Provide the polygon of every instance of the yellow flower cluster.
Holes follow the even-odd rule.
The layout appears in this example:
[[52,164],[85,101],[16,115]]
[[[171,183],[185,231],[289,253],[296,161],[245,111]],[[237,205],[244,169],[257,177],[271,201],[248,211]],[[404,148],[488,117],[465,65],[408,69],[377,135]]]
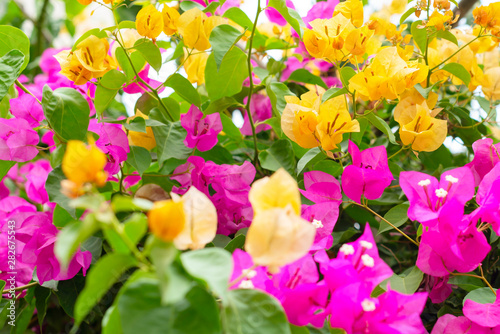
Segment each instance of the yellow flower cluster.
[[281,122],[281,126],[284,133],[293,141],[305,148],[311,148],[321,146],[325,150],[331,150],[337,148],[337,145],[342,141],[344,133],[353,132],[359,132],[360,128],[357,120],[352,120],[344,96],[339,96],[320,103],[325,89],[316,86],[315,89],[304,94],[299,98],[295,96],[286,96],[285,98],[287,103],[282,115]]
[[176,9],[165,5],[162,10],[162,12],[159,12],[154,5],[148,5],[139,11],[136,18],[136,27],[137,31],[140,35],[154,40],[163,32],[167,35],[173,35],[177,30],[177,25],[180,15]]

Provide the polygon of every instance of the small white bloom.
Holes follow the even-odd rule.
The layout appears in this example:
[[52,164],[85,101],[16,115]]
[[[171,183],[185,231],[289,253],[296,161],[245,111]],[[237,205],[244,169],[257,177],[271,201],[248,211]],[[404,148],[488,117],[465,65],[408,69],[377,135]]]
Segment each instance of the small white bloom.
[[426,186],[430,185],[431,183],[430,179],[424,179],[426,180],[422,180],[418,182],[418,185],[423,187]]
[[238,288],[245,289],[250,289],[254,288],[254,286],[251,280],[243,280],[238,286]]
[[343,253],[345,255],[350,255],[354,254],[355,251],[353,246],[351,245],[346,244],[342,245],[339,251]]
[[361,247],[368,249],[372,249],[373,245],[372,243],[364,240],[361,240],[360,243]]
[[374,260],[371,256],[367,254],[363,254],[361,257],[362,262],[364,266],[369,267],[374,267]]
[[445,178],[445,180],[453,184],[457,183],[458,182],[458,178],[456,178],[451,175],[446,175]]
[[436,190],[435,193],[438,198],[445,198],[447,196],[448,192],[442,188],[440,188]]
[[320,220],[318,220],[314,219],[312,222],[312,224],[316,229],[323,228],[324,226]]
[[257,274],[258,273],[254,270],[244,269],[242,272],[243,275],[249,279],[250,279],[254,278]]
[[361,303],[361,305],[364,311],[366,312],[370,312],[375,310],[376,308],[376,306],[374,302],[368,299],[364,299]]

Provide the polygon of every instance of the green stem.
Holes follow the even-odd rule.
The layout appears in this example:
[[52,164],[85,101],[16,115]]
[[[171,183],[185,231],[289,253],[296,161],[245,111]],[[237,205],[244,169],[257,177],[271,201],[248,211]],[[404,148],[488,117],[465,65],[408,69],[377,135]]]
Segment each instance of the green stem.
[[22,291],[30,288],[31,287],[39,285],[39,283],[37,282],[33,282],[26,285],[18,287],[12,290],[8,289],[6,289],[2,291],[2,296],[3,294],[7,294],[12,291],[18,292],[16,291]]
[[148,266],[152,265],[150,263],[144,255],[140,252],[136,246],[125,233],[124,230],[123,225],[120,224],[116,218],[113,221],[112,226],[114,230],[120,237],[129,249],[139,261]]
[[388,158],[388,160],[392,159],[394,157],[407,148],[405,147],[407,146],[402,146],[399,150]]
[[461,47],[455,52],[444,60],[440,62],[440,63],[429,70],[429,77],[434,70],[438,68],[452,58],[466,47],[478,39],[486,36],[481,36],[479,33],[479,35]]
[[37,102],[41,105],[42,103],[38,98],[25,87],[22,83],[17,80],[16,79],[15,84],[20,88],[26,93],[30,95],[35,98]]
[[248,54],[247,61],[249,76],[249,91],[247,99],[246,109],[249,121],[251,126],[253,139],[254,143],[254,164],[256,165],[258,162],[258,151],[257,142],[256,129],[250,109],[250,105],[253,92],[254,84],[252,74],[252,66],[251,61],[253,42],[254,37],[256,29],[258,18],[262,10],[260,4],[260,0],[258,0],[258,4],[257,11],[254,23],[249,41],[249,49]]

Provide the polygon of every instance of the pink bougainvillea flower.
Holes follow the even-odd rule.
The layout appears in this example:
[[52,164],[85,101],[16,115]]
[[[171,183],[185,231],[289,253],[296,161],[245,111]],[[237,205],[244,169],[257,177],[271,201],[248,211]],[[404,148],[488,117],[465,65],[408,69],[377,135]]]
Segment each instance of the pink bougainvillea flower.
[[38,127],[44,118],[44,115],[42,107],[36,100],[34,97],[29,94],[25,93],[16,98],[10,100],[10,111],[15,117],[19,119],[23,119],[27,121],[30,127]]
[[49,174],[52,169],[48,160],[39,160],[35,162],[27,164],[20,168],[20,173],[25,176],[26,180],[25,185],[25,190],[28,197],[31,201],[42,204],[46,203],[49,199],[46,189],[46,182]]
[[[161,86],[161,88],[157,91],[161,93],[164,89],[161,82],[157,81],[153,79],[149,78],[148,73],[149,75],[150,66],[151,65],[147,64],[138,74],[141,79],[155,89]],[[123,88],[123,91],[128,94],[143,93],[149,89],[141,82],[137,81],[130,84]]]
[[332,18],[335,7],[339,4],[339,0],[326,0],[328,1],[323,1],[315,3],[303,19],[304,22],[309,30],[311,27],[308,23],[316,19],[328,19]]
[[476,197],[476,202],[481,206],[473,212],[472,215],[475,219],[480,219],[484,222],[490,223],[493,229],[497,234],[500,233],[500,164],[496,164],[494,168],[492,168],[490,172],[485,175],[479,185]]
[[482,326],[487,327],[495,327],[500,326],[500,294],[498,294],[494,303],[490,303],[482,304],[474,301],[470,299],[465,300],[463,310],[464,315],[470,320],[475,323]]
[[496,334],[500,333],[500,328],[490,328],[481,326],[473,322],[466,317],[462,316],[457,317],[451,314],[445,314],[438,319],[432,330],[431,334],[457,334],[461,333],[476,334]]
[[254,264],[252,259],[250,255],[246,252],[240,249],[236,249],[232,254],[233,264],[233,270],[230,282],[235,281],[236,279],[241,277],[244,272],[245,276],[241,280],[231,287],[232,289],[241,288],[257,288],[265,291],[266,285],[270,280],[267,274],[267,271],[264,267],[258,266],[253,269]]
[[[266,3],[267,7],[266,8],[265,13],[270,22],[276,23],[277,24],[281,26],[284,26],[288,23],[285,19],[275,8],[269,7],[269,0],[267,0]],[[293,0],[286,0],[286,5],[287,7],[295,10],[295,7],[292,1]]]
[[41,142],[45,144],[49,147],[49,151],[52,152],[56,149],[56,147],[54,139],[54,132],[51,130],[50,130],[46,132],[42,135]]
[[423,173],[413,171],[400,173],[400,186],[410,202],[410,207],[408,211],[408,217],[413,220],[417,220],[425,226],[432,226],[436,224],[436,220],[441,209],[453,198],[463,206],[474,196],[475,189],[474,184],[474,178],[471,171],[468,167],[460,167],[443,173],[439,182],[436,178]]
[[354,242],[342,245],[336,258],[334,259],[329,259],[325,251],[319,251],[315,256],[316,261],[320,263],[320,269],[330,290],[333,291],[341,287],[357,282],[365,282],[374,287],[382,282],[383,280],[392,276],[393,272],[387,264],[380,258],[369,224],[366,224],[364,234]]
[[465,273],[474,270],[484,259],[491,249],[486,238],[483,233],[478,231],[476,227],[475,221],[468,216],[463,215],[463,205],[453,198],[440,212],[437,226],[432,227],[427,231],[423,232],[416,264],[420,270],[427,274],[434,276],[447,276],[451,272],[456,271]]
[[36,146],[39,142],[39,137],[37,132],[33,130],[27,121],[23,119],[14,118],[8,119],[0,118],[0,160],[23,162],[31,160],[38,154],[38,150]]
[[348,150],[352,158],[353,164],[346,167],[343,172],[342,177],[342,188],[347,197],[360,204],[362,196],[370,200],[378,199],[394,179],[388,167],[387,153],[385,147],[381,146],[370,148],[360,152],[358,147],[350,140]]
[[494,144],[492,138],[484,138],[474,142],[472,145],[474,152],[474,158],[470,163],[466,164],[471,170],[474,176],[475,180],[475,184],[477,187],[486,174],[490,172],[493,168],[500,160],[500,143]]
[[203,113],[196,106],[192,105],[186,114],[181,115],[181,124],[187,132],[187,135],[184,141],[185,145],[190,148],[196,148],[200,151],[207,151],[213,148],[218,142],[217,136],[222,130],[222,125],[219,113],[210,114],[204,117]]
[[429,298],[431,299],[432,303],[438,304],[444,302],[449,296],[452,292],[452,288],[450,284],[448,284],[449,275],[441,277],[429,276],[431,275],[426,275],[425,282],[426,280],[426,290],[429,294]]
[[59,230],[48,220],[46,223],[41,224],[40,228],[34,233],[32,238],[26,243],[22,257],[23,262],[36,266],[38,279],[41,285],[46,281],[55,280],[65,280],[73,278],[82,268],[84,276],[89,267],[92,259],[92,254],[88,251],[77,251],[70,263],[67,269],[62,268],[54,253],[54,244]]
[[362,333],[427,333],[420,317],[426,302],[427,297],[427,293],[416,293],[412,295],[406,295],[390,290],[376,298],[371,297],[372,286],[365,283],[355,283],[343,287],[333,292],[328,310],[331,314],[330,323],[333,328],[340,328],[344,330],[349,334]]
[[[250,109],[252,117],[254,123],[262,122],[272,117],[272,108],[270,100],[267,96],[260,94],[253,94],[250,103]],[[248,115],[245,111],[244,116],[244,122],[242,127],[240,130],[243,135],[248,136],[252,136],[252,131],[250,122],[248,118]],[[260,124],[256,126],[256,133],[271,129],[271,126],[267,124]],[[245,97],[244,100],[244,104],[246,104],[249,98]]]

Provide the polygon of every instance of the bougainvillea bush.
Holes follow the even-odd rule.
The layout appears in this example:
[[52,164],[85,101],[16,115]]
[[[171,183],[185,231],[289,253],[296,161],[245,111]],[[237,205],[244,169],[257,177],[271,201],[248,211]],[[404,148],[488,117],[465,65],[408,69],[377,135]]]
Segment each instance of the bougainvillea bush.
[[[231,334],[280,333],[500,333],[499,263],[500,205],[500,137],[496,111],[500,93],[500,2],[461,12],[454,0],[393,0],[377,10],[360,0],[318,1],[301,14],[290,0],[214,1],[43,0],[28,2],[12,0],[0,3],[0,261],[0,331],[15,333],[226,333]],[[103,24],[102,16],[110,17],[114,24]]]

